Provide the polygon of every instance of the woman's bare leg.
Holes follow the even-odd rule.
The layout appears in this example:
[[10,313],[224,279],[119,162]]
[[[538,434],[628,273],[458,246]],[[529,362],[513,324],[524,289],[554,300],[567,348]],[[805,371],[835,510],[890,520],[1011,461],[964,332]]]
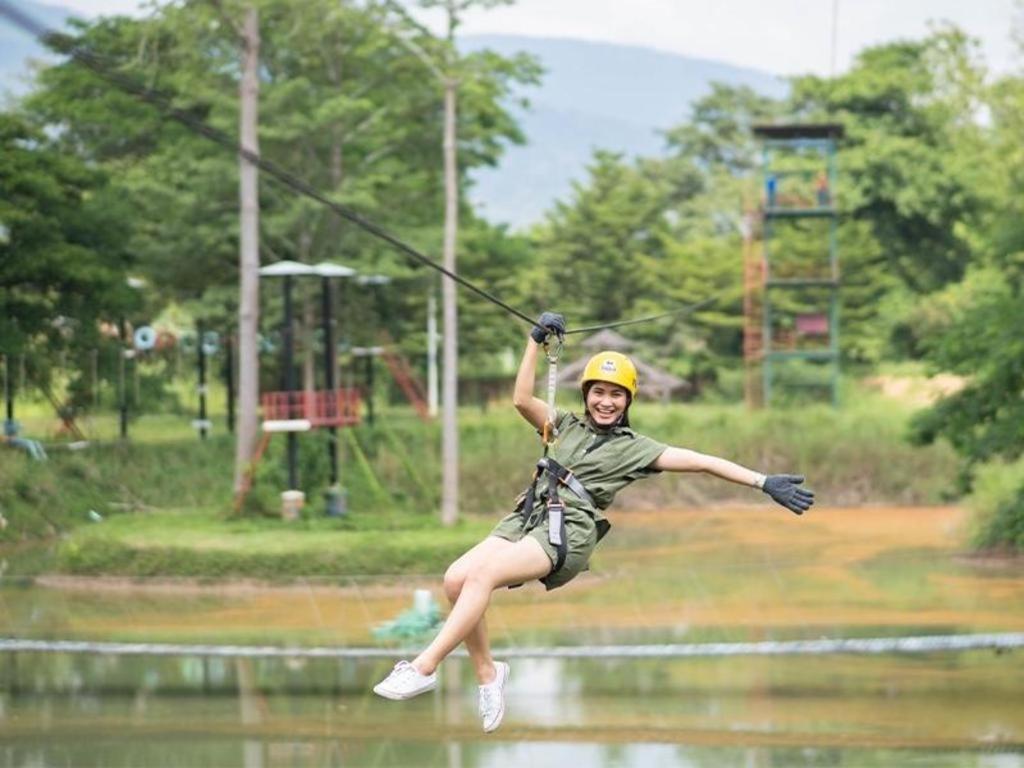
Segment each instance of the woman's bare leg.
[[479,627],[494,589],[543,577],[551,571],[551,560],[537,541],[528,537],[514,543],[498,539],[487,546],[488,558],[473,559],[463,582],[461,590],[443,627],[431,643],[412,663],[419,673],[430,675],[445,657],[476,630],[479,634],[471,640],[480,652],[490,661],[485,628]]
[[[451,606],[456,604],[466,577],[473,568],[487,561],[497,552],[508,546],[511,542],[492,536],[479,543],[452,563],[444,576],[444,590]],[[490,650],[486,622],[483,616],[463,640],[467,649],[479,683],[484,684],[492,682],[496,672]]]

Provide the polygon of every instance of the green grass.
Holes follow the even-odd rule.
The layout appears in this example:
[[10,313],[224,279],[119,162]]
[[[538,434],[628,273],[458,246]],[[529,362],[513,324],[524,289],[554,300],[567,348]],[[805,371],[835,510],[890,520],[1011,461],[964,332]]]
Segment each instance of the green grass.
[[290,523],[266,519],[226,521],[214,512],[173,510],[159,514],[125,515],[79,530],[58,548],[56,570],[81,575],[115,575],[138,577],[169,575],[198,578],[246,577],[276,580],[298,577],[437,572],[486,534],[492,524],[485,520],[464,521],[450,529],[424,525],[422,519],[402,519],[396,527],[384,527],[379,520],[350,518],[342,520],[322,519]]
[[[233,441],[222,429],[206,441],[197,440],[185,415],[151,414],[131,423],[129,443],[103,442],[78,453],[51,447],[49,462],[33,462],[20,452],[0,450],[0,512],[6,522],[0,540],[9,542],[64,537],[58,552],[59,567],[67,572],[198,576],[375,573],[380,569],[431,571],[483,534],[491,522],[443,532],[437,524],[441,477],[439,424],[422,424],[407,407],[382,407],[376,426],[362,425],[341,442],[342,480],[353,515],[341,520],[325,520],[321,495],[328,482],[326,431],[299,435],[301,484],[308,498],[304,521],[291,525],[279,522],[280,491],[287,486],[284,436],[275,436],[261,465],[241,519],[232,519]],[[737,405],[638,403],[631,417],[636,428],[662,441],[729,458],[765,472],[795,471],[806,475],[821,504],[836,506],[871,504],[932,504],[952,498],[957,461],[949,446],[914,447],[903,439],[911,408],[847,383],[842,410],[823,405],[756,411]],[[508,405],[463,409],[460,414],[461,474],[460,509],[472,519],[493,520],[510,509],[542,449],[537,437]],[[618,501],[619,506],[674,507],[758,500],[751,489],[708,478],[665,474],[635,485]],[[104,414],[92,423],[116,427],[116,414]],[[578,408],[577,396],[562,395],[562,407]],[[96,512],[105,522],[90,523]]]

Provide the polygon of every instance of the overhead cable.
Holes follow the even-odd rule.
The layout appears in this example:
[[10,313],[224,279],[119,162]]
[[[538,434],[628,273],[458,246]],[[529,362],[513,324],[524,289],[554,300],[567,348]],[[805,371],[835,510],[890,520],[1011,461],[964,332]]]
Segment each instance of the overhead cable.
[[[534,318],[445,267],[359,213],[330,199],[310,184],[274,163],[243,147],[232,137],[185,110],[173,105],[171,96],[114,70],[100,55],[73,43],[70,37],[47,27],[5,0],[0,0],[0,15],[53,50],[65,54],[116,88],[153,106],[166,116],[205,138],[237,154],[295,193],[318,202],[340,217],[389,244],[413,260],[433,269],[532,326],[536,323]],[[714,300],[709,299],[696,305],[646,317],[570,330],[568,333],[579,333],[651,321],[675,315],[691,313]]]

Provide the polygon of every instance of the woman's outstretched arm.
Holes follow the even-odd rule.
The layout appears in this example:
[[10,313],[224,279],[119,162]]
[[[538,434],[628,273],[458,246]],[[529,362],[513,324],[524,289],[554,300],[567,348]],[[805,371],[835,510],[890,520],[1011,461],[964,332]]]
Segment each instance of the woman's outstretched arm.
[[729,481],[758,488],[767,494],[775,501],[796,514],[801,514],[814,504],[814,492],[801,486],[804,481],[804,476],[786,474],[766,475],[754,471],[728,460],[677,447],[669,447],[651,464],[652,468],[665,471],[688,472],[704,472]]
[[728,460],[686,449],[675,447],[668,447],[651,465],[654,469],[678,472],[704,472],[735,483],[759,488],[763,487],[766,476]]

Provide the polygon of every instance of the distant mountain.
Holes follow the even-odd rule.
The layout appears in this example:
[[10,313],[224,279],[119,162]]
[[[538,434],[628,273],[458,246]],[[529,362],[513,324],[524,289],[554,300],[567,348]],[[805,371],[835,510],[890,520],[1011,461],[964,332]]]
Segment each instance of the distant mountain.
[[[606,149],[632,156],[658,154],[664,145],[659,133],[685,119],[694,100],[709,92],[711,82],[745,85],[768,96],[780,97],[786,94],[786,82],[765,72],[638,47],[573,40],[494,35],[464,37],[461,45],[466,52],[487,48],[508,56],[520,51],[535,55],[546,69],[541,86],[523,91],[532,104],[530,110],[516,113],[527,138],[526,146],[508,148],[498,168],[475,171],[471,197],[486,218],[520,228],[539,221],[556,200],[568,198],[573,180],[582,180],[594,149]],[[0,91],[16,95],[27,90],[28,58],[48,59],[47,51],[24,33],[0,19]],[[17,7],[54,29],[62,26],[73,13],[67,9],[30,0],[21,0]]]
[[484,35],[466,37],[461,45],[468,51],[488,48],[506,56],[522,50],[537,57],[546,69],[541,86],[523,92],[531,101],[531,110],[517,115],[529,143],[508,148],[498,168],[477,171],[471,196],[488,219],[520,227],[539,221],[555,200],[568,198],[573,180],[582,180],[594,149],[607,149],[633,156],[658,154],[664,146],[660,132],[686,119],[692,102],[709,92],[711,82],[748,86],[765,95],[780,98],[787,92],[785,81],[765,72],[638,47],[564,39]]

